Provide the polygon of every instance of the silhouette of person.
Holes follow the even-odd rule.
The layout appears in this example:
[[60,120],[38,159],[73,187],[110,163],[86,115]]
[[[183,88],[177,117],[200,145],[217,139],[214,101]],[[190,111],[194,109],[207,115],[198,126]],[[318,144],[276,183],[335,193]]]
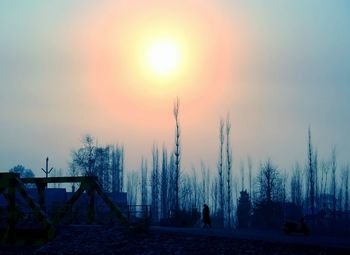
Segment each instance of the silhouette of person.
[[210,214],[208,205],[206,204],[204,204],[202,214],[203,220],[202,218],[203,222],[203,228],[206,228],[208,226],[211,228]]

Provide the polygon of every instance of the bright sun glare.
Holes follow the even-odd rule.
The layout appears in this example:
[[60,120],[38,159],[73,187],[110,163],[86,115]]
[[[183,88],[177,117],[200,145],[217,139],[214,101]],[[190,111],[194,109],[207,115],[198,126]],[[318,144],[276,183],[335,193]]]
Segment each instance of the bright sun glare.
[[162,76],[167,76],[177,71],[181,60],[181,53],[179,47],[176,42],[169,39],[159,39],[150,44],[149,48],[147,50],[146,57],[147,65],[155,75]]

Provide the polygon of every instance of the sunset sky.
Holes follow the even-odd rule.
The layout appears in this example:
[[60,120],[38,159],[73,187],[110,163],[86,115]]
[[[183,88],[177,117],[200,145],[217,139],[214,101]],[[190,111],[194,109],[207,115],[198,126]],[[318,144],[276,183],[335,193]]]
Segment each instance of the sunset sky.
[[306,162],[307,130],[311,125],[314,144],[319,151],[319,158],[329,159],[332,147],[336,146],[340,165],[350,162],[350,2],[345,0],[329,1],[324,0],[266,1],[155,1],[90,1],[36,1],[0,1],[0,169],[5,172],[18,163],[32,169],[38,177],[48,155],[53,167],[67,169],[71,150],[79,147],[82,135],[89,133],[97,138],[99,145],[124,143],[126,156],[125,169],[138,169],[142,156],[150,158],[153,143],[173,149],[175,124],[172,112],[176,97],[180,98],[180,114],[182,157],[182,170],[199,167],[202,160],[215,172],[218,152],[218,128],[220,118],[229,114],[232,125],[233,160],[237,175],[240,160],[246,161],[248,154],[252,157],[255,166],[270,157],[280,169],[290,171],[295,161]]

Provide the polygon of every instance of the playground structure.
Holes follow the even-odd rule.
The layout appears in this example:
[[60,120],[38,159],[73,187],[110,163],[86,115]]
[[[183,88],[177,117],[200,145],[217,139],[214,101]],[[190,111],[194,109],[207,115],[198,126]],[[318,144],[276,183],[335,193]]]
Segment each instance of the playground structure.
[[[20,178],[19,174],[15,173],[0,173],[0,195],[4,196],[7,202],[6,225],[2,232],[1,242],[11,243],[15,243],[20,235],[20,232],[16,223],[18,215],[18,206],[16,203],[16,195],[20,195],[25,201],[28,206],[32,211],[36,219],[42,226],[40,232],[43,236],[45,241],[53,239],[56,233],[56,227],[70,210],[82,194],[86,192],[89,198],[88,201],[87,213],[88,223],[92,223],[95,218],[95,196],[96,194],[100,196],[105,204],[110,208],[111,212],[119,221],[122,226],[126,226],[130,217],[129,212],[126,218],[121,211],[109,198],[103,191],[97,180],[97,178],[93,176],[75,177],[58,177],[36,178]],[[45,190],[49,183],[80,183],[79,188],[75,191],[71,197],[64,205],[57,218],[54,221],[49,218],[45,211]],[[38,193],[38,203],[36,203],[26,190],[26,184],[33,184],[36,186]]]

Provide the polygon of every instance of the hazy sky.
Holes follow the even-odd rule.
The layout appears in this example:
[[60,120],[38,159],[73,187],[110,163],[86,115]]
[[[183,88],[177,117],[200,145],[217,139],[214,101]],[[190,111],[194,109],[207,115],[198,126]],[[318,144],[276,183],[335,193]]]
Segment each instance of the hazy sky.
[[[350,2],[345,0],[331,1],[182,1],[73,1],[22,1],[11,0],[0,2],[0,167],[3,172],[19,163],[34,170],[35,174],[40,175],[39,169],[44,166],[45,157],[50,156],[53,167],[67,169],[71,150],[79,147],[82,135],[88,133],[98,138],[99,145],[122,143],[126,149],[126,169],[138,169],[142,155],[150,159],[152,143],[173,149],[174,124],[172,109],[175,99],[179,95],[184,170],[199,165],[202,160],[215,171],[218,148],[218,124],[220,117],[230,113],[234,162],[236,167],[250,154],[255,166],[270,157],[280,169],[290,170],[296,160],[303,164],[306,160],[307,130],[311,125],[314,145],[318,148],[320,158],[328,159],[333,145],[336,145],[340,166],[349,162],[350,142]],[[184,62],[177,74],[165,79],[153,76],[142,65],[142,45],[158,35],[173,38],[183,49]]]

